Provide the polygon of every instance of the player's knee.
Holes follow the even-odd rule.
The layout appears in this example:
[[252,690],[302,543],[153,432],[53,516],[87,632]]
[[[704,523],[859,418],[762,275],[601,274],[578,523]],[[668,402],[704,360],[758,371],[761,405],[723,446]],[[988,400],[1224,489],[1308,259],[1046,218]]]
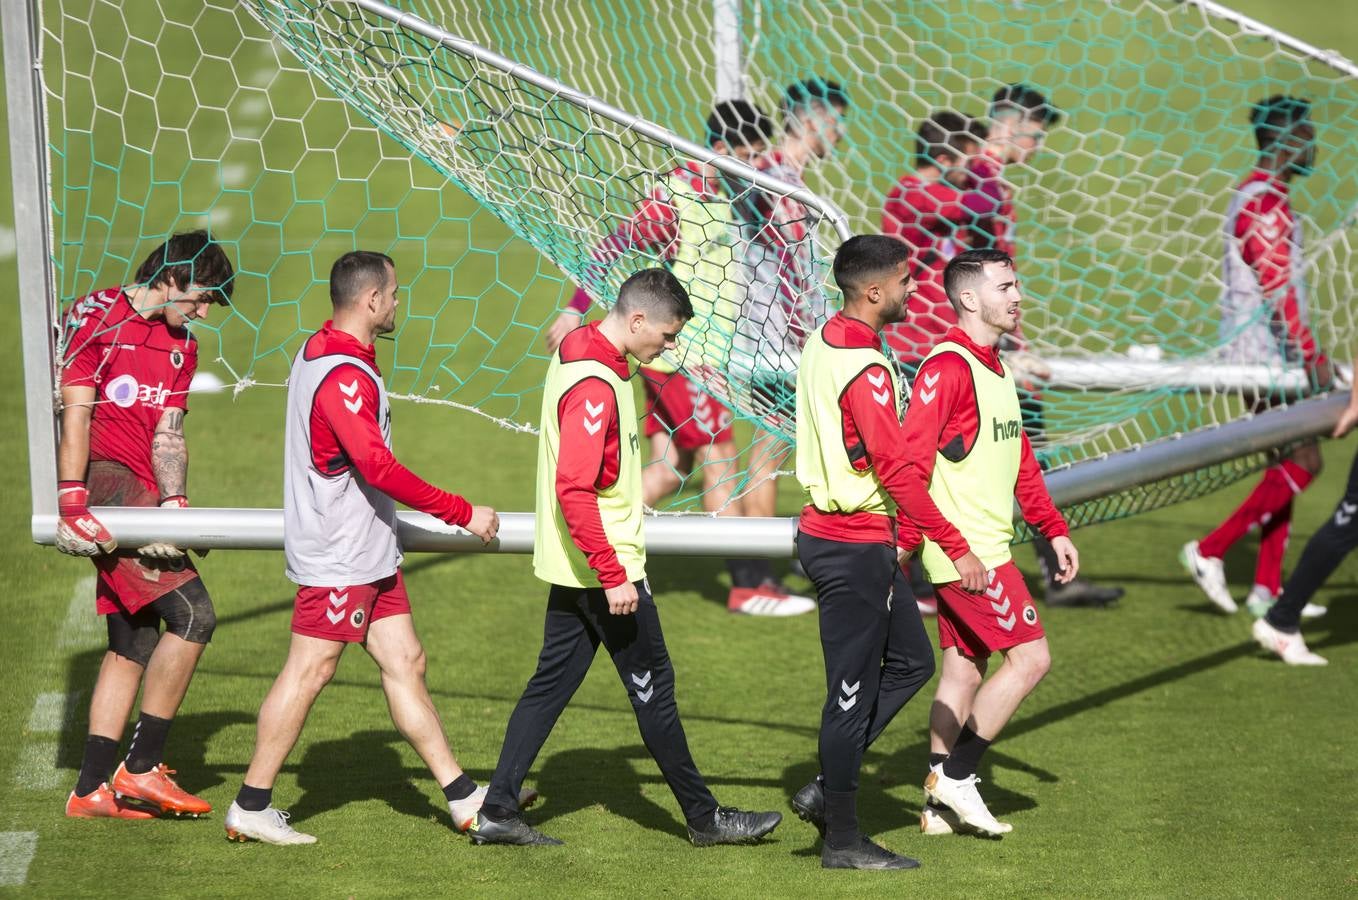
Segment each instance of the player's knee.
[[1052,662],[1049,650],[1044,643],[1033,647],[1024,656],[1022,662],[1024,674],[1030,689],[1036,686],[1050,671]]
[[166,631],[192,643],[207,644],[216,628],[215,610],[208,592],[200,579],[195,579],[155,601],[154,605],[166,624]]

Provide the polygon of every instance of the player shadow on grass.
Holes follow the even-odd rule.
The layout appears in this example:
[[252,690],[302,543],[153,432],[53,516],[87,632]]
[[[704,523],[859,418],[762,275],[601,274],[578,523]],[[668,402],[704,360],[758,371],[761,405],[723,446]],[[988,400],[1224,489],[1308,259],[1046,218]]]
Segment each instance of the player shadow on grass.
[[379,800],[398,813],[424,819],[447,820],[447,807],[438,796],[428,771],[423,765],[406,766],[399,748],[407,746],[401,735],[393,729],[370,729],[337,739],[308,744],[301,761],[286,768],[296,773],[300,797],[288,804],[290,812],[299,822],[358,801]]

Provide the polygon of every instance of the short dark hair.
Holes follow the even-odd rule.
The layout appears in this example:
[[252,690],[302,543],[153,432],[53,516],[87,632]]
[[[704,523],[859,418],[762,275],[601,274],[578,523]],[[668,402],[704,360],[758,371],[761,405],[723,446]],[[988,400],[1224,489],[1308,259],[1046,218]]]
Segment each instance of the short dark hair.
[[984,274],[984,266],[989,263],[1002,263],[1012,267],[1014,261],[1007,253],[993,248],[983,248],[964,251],[949,261],[944,270],[944,286],[945,292],[955,311],[960,312],[960,294]]
[[173,235],[149,255],[141,264],[135,274],[134,281],[152,288],[172,282],[181,290],[187,291],[191,284],[204,288],[215,289],[213,302],[227,305],[233,292],[235,270],[221,245],[214,241],[206,229]]
[[780,107],[785,121],[815,106],[836,108],[840,110],[847,110],[850,104],[847,92],[836,82],[815,77],[789,84],[780,103]]
[[692,318],[694,313],[688,294],[678,279],[668,269],[653,267],[639,270],[624,281],[619,290],[616,309],[625,316],[640,311],[661,321],[686,321]]
[[854,298],[865,285],[873,279],[888,276],[903,262],[909,263],[910,251],[908,245],[896,238],[880,234],[855,235],[840,245],[835,254],[832,268],[834,280],[847,298]]
[[757,142],[770,140],[774,130],[772,121],[757,107],[745,100],[726,100],[716,104],[706,122],[706,142],[709,147],[720,141],[731,147],[752,145]]
[[375,283],[380,287],[385,286],[388,267],[395,269],[393,259],[382,253],[362,250],[348,252],[335,261],[331,268],[329,280],[330,299],[336,309],[349,305],[360,292],[369,288]]
[[1294,126],[1310,120],[1311,100],[1287,95],[1274,95],[1251,105],[1249,118],[1260,151],[1265,152],[1271,149],[1275,143],[1288,134]]
[[944,155],[966,156],[966,144],[980,141],[974,132],[972,120],[967,116],[951,110],[936,110],[918,126],[916,141],[916,164],[920,166],[931,165]]
[[1019,112],[1024,118],[1039,121],[1045,126],[1052,126],[1060,120],[1062,113],[1037,89],[1024,83],[1016,83],[1001,87],[994,93],[989,109],[989,115],[993,118],[1007,112]]

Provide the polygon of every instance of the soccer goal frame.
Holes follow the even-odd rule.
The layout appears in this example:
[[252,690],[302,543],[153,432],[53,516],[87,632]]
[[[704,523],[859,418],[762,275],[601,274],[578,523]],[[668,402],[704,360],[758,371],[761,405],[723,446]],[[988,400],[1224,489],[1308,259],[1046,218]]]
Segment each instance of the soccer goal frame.
[[[56,524],[57,374],[58,370],[46,124],[41,64],[41,15],[38,0],[0,4],[16,224],[21,332],[29,452],[32,537],[39,544],[54,544]],[[1075,504],[1280,446],[1329,431],[1345,401],[1343,396],[1328,396],[1204,430],[1165,439],[1049,472],[1047,482],[1058,505]],[[759,187],[793,197],[823,217],[842,240],[851,234],[844,214],[815,193],[783,183],[732,158],[683,139],[661,125],[636,116],[377,0],[346,0],[353,5],[547,91],[604,118]],[[281,549],[284,519],[279,509],[204,508],[173,510],[100,507],[97,514],[120,540],[131,546],[163,539],[194,548]],[[655,554],[783,557],[793,555],[795,518],[736,518],[687,515],[647,517],[646,538],[649,551]],[[419,513],[399,513],[403,546],[410,551],[527,553],[533,549],[533,513],[504,513],[499,539],[486,546],[466,532]],[[740,0],[713,0],[713,51],[717,58],[715,96],[726,98],[744,95]],[[1293,39],[1213,3],[1189,0],[1189,4],[1232,20],[1356,77],[1352,63]]]

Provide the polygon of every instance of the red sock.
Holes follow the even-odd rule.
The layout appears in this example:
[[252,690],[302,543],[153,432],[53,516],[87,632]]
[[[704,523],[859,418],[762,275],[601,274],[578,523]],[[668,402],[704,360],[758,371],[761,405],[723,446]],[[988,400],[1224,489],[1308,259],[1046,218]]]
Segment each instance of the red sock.
[[1290,501],[1284,508],[1262,525],[1254,579],[1254,583],[1267,589],[1272,597],[1280,593],[1282,582],[1282,566],[1289,536],[1293,505]]
[[1219,558],[1252,527],[1259,526],[1279,513],[1283,507],[1291,502],[1292,498],[1309,484],[1312,477],[1309,472],[1289,459],[1278,465],[1269,467],[1258,485],[1238,508],[1212,532],[1199,543],[1199,552],[1206,556]]

